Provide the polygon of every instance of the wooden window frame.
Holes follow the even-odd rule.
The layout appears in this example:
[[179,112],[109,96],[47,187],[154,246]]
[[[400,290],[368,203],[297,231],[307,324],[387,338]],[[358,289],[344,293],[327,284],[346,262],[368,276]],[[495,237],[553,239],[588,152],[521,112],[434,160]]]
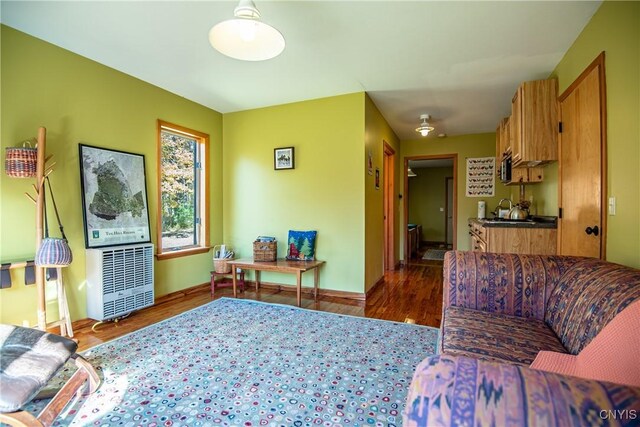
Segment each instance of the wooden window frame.
[[[156,258],[159,260],[169,259],[203,253],[207,253],[211,249],[210,244],[210,199],[209,188],[210,176],[209,172],[210,168],[209,161],[209,135],[195,130],[161,120],[157,120],[157,212],[156,229],[157,235]],[[201,217],[200,244],[197,246],[163,252],[162,243],[162,168],[161,164],[162,146],[161,134],[164,129],[173,132],[196,139],[204,148],[202,171],[203,175],[200,184],[200,200],[203,205],[201,208]]]

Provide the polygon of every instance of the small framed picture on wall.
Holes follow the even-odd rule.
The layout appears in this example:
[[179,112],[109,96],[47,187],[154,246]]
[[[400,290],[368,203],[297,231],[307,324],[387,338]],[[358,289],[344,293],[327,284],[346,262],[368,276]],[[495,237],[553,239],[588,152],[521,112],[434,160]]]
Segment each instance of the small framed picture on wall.
[[377,168],[375,170],[375,188],[378,190],[380,187],[380,170],[381,169]]
[[295,165],[295,158],[294,147],[284,147],[280,148],[274,148],[274,170],[290,169],[294,169]]

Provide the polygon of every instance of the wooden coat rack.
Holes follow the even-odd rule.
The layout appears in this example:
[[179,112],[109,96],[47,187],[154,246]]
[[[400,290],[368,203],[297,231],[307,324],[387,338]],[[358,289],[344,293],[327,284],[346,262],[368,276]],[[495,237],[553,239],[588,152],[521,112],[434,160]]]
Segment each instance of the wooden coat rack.
[[[35,265],[35,275],[37,291],[37,317],[38,329],[45,331],[47,328],[59,326],[61,330],[61,335],[67,335],[73,337],[67,301],[62,280],[62,268],[57,268],[57,292],[59,311],[59,320],[54,322],[47,323],[46,316],[46,291],[45,268]],[[46,128],[40,127],[38,132],[37,143],[37,155],[36,182],[33,186],[35,193],[35,198],[28,193],[25,195],[34,202],[36,206],[36,243],[35,248],[37,253],[42,243],[43,235],[44,213],[44,184],[45,178],[54,171],[55,161],[47,166],[46,164],[53,156],[46,157]]]

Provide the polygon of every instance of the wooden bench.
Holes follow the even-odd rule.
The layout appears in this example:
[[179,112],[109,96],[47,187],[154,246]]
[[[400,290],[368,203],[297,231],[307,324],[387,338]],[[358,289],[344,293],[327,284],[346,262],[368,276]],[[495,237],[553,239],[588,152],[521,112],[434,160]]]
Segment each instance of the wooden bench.
[[[256,291],[258,291],[260,284],[260,275],[261,271],[269,271],[274,272],[296,274],[297,305],[301,307],[301,281],[302,273],[312,270],[314,271],[314,300],[317,299],[317,295],[319,280],[319,267],[325,263],[325,261],[292,261],[284,259],[279,259],[273,262],[261,262],[250,259],[240,259],[227,262],[233,269],[240,268],[244,270],[254,270],[256,275],[255,281]],[[237,297],[237,279],[235,274],[233,277],[233,289],[234,297]]]

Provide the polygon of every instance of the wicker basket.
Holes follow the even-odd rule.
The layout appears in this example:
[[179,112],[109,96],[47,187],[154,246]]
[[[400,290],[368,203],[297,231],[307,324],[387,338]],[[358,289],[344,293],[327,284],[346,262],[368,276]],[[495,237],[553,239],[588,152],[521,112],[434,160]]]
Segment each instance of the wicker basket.
[[[37,156],[37,148],[31,148],[30,142],[26,141],[23,145],[23,147],[6,147],[5,164],[5,170],[7,175],[11,177],[22,178],[30,178],[36,176]],[[28,143],[29,147],[25,147]]]
[[[231,273],[232,267],[227,263],[235,258],[234,257],[230,258],[216,258],[214,254],[213,260],[214,268],[215,273],[224,273],[222,274]],[[216,250],[220,250],[218,249],[222,247],[219,245],[217,245],[213,248],[216,255]],[[227,246],[226,249],[231,250],[231,248]]]
[[272,262],[276,261],[277,255],[277,241],[269,242],[253,241],[253,255],[254,261]]
[[233,258],[228,258],[222,259],[218,258],[214,258],[213,262],[214,266],[214,271],[217,273],[231,273],[231,266],[228,262],[233,260]]

